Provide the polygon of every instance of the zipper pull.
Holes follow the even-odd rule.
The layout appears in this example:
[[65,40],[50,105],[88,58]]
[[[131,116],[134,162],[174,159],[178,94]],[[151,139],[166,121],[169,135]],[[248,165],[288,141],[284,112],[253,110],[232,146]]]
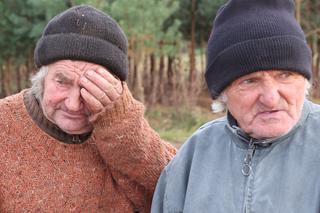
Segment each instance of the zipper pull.
[[242,170],[242,174],[245,176],[249,176],[250,173],[252,169],[251,166],[253,156],[255,151],[256,145],[254,143],[252,138],[249,143],[249,148],[247,152],[246,156],[244,160]]

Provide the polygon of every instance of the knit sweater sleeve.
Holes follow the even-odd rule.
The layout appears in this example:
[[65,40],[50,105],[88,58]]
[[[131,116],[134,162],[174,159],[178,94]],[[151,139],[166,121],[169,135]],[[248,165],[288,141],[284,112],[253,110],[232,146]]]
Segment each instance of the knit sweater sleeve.
[[136,207],[150,210],[151,200],[159,176],[163,169],[176,153],[176,149],[168,143],[161,140],[158,134],[152,129],[144,118],[144,108],[142,104],[134,99],[131,94],[126,85],[124,85],[124,91],[122,97],[115,103],[113,107],[100,114],[94,126],[93,136],[100,153],[100,154],[109,168],[115,181]]

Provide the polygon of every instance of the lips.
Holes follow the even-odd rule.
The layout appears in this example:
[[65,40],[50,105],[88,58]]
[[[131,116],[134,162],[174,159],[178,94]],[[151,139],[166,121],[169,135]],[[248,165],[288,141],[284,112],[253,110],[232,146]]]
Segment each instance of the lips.
[[87,117],[86,114],[82,113],[69,113],[64,111],[63,113],[65,117],[69,118],[70,119],[83,119]]
[[270,111],[265,111],[258,113],[261,114],[269,114],[278,112],[281,110],[272,110]]
[[257,113],[257,115],[256,116],[262,119],[279,119],[281,115],[284,111],[282,110],[272,110],[268,111],[264,111]]

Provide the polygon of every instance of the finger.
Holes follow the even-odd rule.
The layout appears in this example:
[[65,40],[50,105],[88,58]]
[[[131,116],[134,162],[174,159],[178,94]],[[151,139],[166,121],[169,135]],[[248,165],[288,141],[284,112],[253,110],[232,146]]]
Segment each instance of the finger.
[[91,81],[85,77],[82,77],[81,80],[81,84],[96,100],[100,101],[102,105],[106,106],[111,103],[110,99],[107,94],[98,87]]
[[85,102],[87,107],[92,114],[95,114],[101,111],[104,107],[100,101],[98,100],[92,95],[84,88],[81,88],[80,92],[82,97],[83,98]]
[[118,93],[118,94],[122,94],[123,90],[123,86],[121,81],[119,79],[116,83],[116,85],[114,85],[115,89]]
[[111,89],[113,85],[103,76],[99,73],[95,71],[91,70],[85,72],[85,76],[95,84],[103,91],[107,91]]
[[122,90],[123,90],[121,81],[117,78],[119,77],[113,75],[107,70],[101,68],[97,70],[97,74],[98,73],[111,84],[113,89],[120,95],[122,94]]
[[[116,90],[114,86],[112,83],[115,83],[117,82],[112,80],[111,84],[106,78],[109,78],[110,76],[108,77],[108,71],[107,71],[103,69],[99,69],[101,70],[96,72],[91,70],[85,73],[85,76],[93,83],[104,93],[108,96],[109,99],[113,101],[117,99],[120,95]],[[101,93],[100,93],[96,90],[98,96],[96,96],[97,98],[101,97]],[[103,77],[101,73],[105,73]]]
[[98,73],[111,84],[113,85],[117,85],[120,81],[121,82],[117,77],[112,75],[111,72],[105,69],[100,68],[100,69],[97,70]]

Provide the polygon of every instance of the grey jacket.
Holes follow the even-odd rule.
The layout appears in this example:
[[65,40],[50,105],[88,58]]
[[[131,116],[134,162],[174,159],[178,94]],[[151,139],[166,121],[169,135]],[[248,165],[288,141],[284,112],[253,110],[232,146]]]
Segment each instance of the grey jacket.
[[305,100],[301,117],[296,125],[289,133],[274,140],[258,141],[249,137],[233,125],[234,121],[230,115],[206,124],[197,131],[182,147],[176,156],[168,165],[162,173],[155,192],[151,212],[156,213],[160,212],[173,213],[181,212],[188,213],[199,213],[203,212],[214,213],[238,213],[242,212],[275,213],[320,213],[320,106]]

